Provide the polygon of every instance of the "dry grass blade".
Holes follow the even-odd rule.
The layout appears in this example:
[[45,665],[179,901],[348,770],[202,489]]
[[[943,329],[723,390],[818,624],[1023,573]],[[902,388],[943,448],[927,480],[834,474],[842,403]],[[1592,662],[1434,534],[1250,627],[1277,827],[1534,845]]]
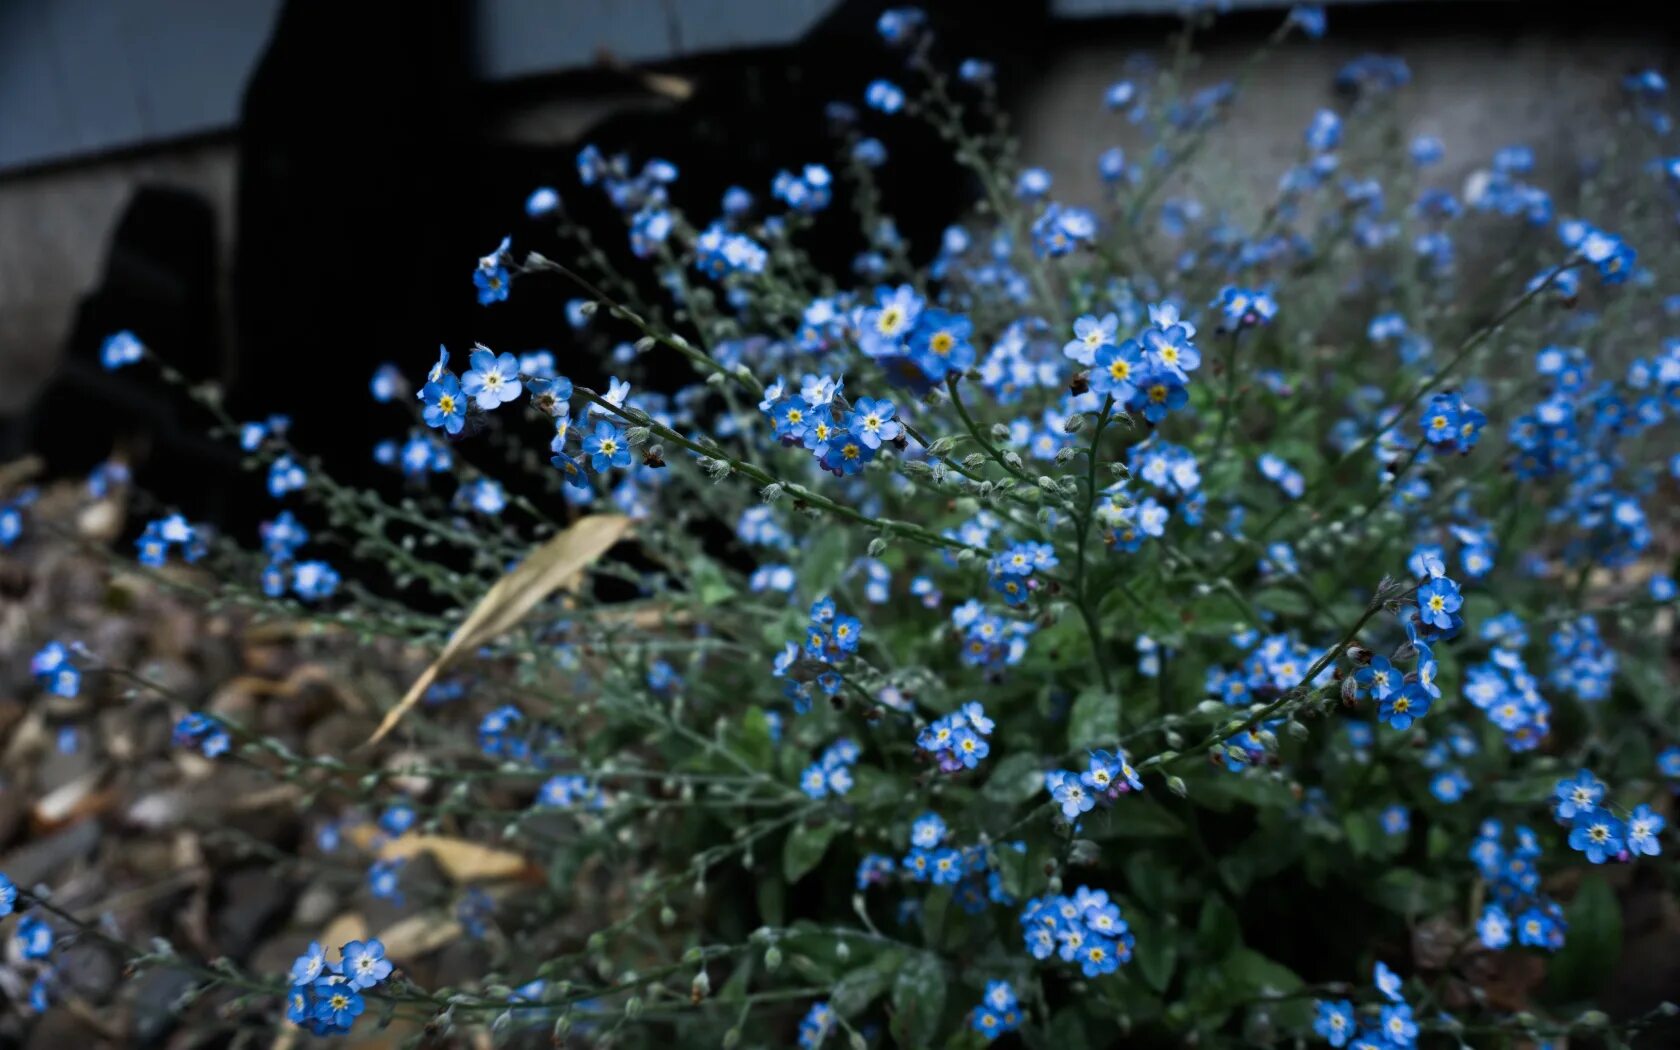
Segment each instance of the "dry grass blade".
[[388,713],[368,742],[373,745],[387,735],[452,660],[513,627],[539,603],[560,589],[572,585],[584,568],[595,562],[627,532],[631,519],[620,515],[592,515],[581,519],[539,547],[488,590],[454,632],[435,660],[417,679],[398,705]]

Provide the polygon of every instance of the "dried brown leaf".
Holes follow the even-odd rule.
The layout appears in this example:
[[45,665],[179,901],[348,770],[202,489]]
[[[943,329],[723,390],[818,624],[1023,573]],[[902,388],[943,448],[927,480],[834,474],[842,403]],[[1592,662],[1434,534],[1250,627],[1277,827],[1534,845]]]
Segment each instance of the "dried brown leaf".
[[490,588],[453,633],[434,661],[415,681],[398,705],[390,711],[367,743],[371,745],[384,738],[454,659],[512,628],[538,604],[560,589],[572,586],[584,570],[608,551],[629,530],[630,518],[620,515],[592,515],[581,519],[540,546]]

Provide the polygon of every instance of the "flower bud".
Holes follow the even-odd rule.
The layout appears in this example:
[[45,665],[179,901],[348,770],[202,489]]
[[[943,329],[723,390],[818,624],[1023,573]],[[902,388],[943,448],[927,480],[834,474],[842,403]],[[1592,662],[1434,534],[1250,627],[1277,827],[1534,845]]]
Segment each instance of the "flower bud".
[[1168,777],[1166,782],[1169,790],[1175,795],[1181,798],[1186,798],[1188,794],[1188,789],[1186,784],[1182,778],[1174,775]]
[[868,556],[873,557],[879,557],[886,549],[888,545],[884,537],[878,536],[870,540],[867,549]]
[[700,970],[691,983],[690,996],[691,1005],[697,1005],[710,994],[711,985],[708,974],[705,970]]
[[764,957],[764,963],[767,970],[774,972],[780,968],[783,960],[783,955],[778,946],[772,944],[766,951]]

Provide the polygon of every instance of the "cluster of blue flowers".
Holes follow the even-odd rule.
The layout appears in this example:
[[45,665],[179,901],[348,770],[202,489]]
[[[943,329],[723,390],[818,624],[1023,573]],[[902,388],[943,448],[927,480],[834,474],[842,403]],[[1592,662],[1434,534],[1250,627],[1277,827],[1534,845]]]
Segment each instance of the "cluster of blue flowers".
[[1538,861],[1542,853],[1538,839],[1528,827],[1516,827],[1514,847],[1503,846],[1503,827],[1498,820],[1483,821],[1469,854],[1492,894],[1476,924],[1480,944],[1491,950],[1503,950],[1515,940],[1521,945],[1555,951],[1563,946],[1567,929],[1561,907],[1542,891]]
[[1513,753],[1534,750],[1550,731],[1551,706],[1539,690],[1539,681],[1528,669],[1520,652],[1527,642],[1527,634],[1520,621],[1509,612],[1481,624],[1480,637],[1491,644],[1490,659],[1465,667],[1462,694],[1505,734],[1505,743]]
[[181,514],[172,515],[149,522],[136,542],[138,553],[137,558],[141,563],[150,567],[161,567],[166,563],[171,547],[178,547],[185,561],[195,563],[207,553],[208,546],[201,528],[191,526]]
[[837,697],[845,680],[835,667],[857,651],[861,638],[862,624],[857,617],[838,613],[834,600],[826,596],[816,600],[811,607],[803,645],[789,641],[773,663],[772,674],[784,680],[783,691],[799,714],[809,712],[813,686],[826,697]]
[[1481,412],[1467,404],[1460,394],[1448,392],[1435,394],[1421,412],[1419,425],[1428,444],[1444,452],[1468,453],[1473,448],[1487,419]]
[[1149,423],[1160,423],[1172,411],[1187,405],[1189,374],[1200,366],[1201,354],[1192,341],[1197,329],[1181,316],[1172,303],[1159,303],[1149,307],[1150,323],[1134,338],[1118,339],[1118,317],[1112,313],[1100,319],[1088,314],[1075,321],[1075,339],[1064,347],[1064,353],[1088,370],[1089,390],[1112,399],[1119,408],[1140,412]]
[[1021,1019],[1021,1012],[1018,999],[1013,989],[1007,981],[992,980],[987,983],[981,1002],[973,1011],[970,1018],[970,1027],[988,1040],[1018,1029]]
[[190,712],[178,720],[172,735],[173,745],[180,747],[196,747],[206,758],[215,758],[227,752],[231,746],[231,737],[223,723],[213,716],[200,712]]
[[1582,769],[1576,777],[1560,780],[1556,787],[1553,812],[1558,822],[1569,828],[1568,844],[1573,849],[1584,854],[1591,863],[1600,864],[1608,860],[1627,861],[1639,856],[1656,856],[1662,852],[1658,836],[1667,824],[1665,818],[1648,804],[1641,804],[1628,813],[1625,820],[1617,817],[1605,800],[1606,786],[1589,771]]
[[1054,568],[1059,562],[1053,546],[1047,543],[1025,541],[1012,544],[1003,551],[993,556],[988,563],[988,575],[993,590],[999,593],[1010,606],[1019,606],[1026,603],[1037,585],[1032,575],[1037,571]]
[[[1347,1047],[1351,1050],[1405,1050],[1416,1045],[1419,1029],[1410,1006],[1403,996],[1403,980],[1383,962],[1379,961],[1374,966],[1373,983],[1380,997],[1378,1003],[1357,1011],[1350,1000],[1318,1001],[1314,1030],[1334,1047]],[[1367,1025],[1361,1025],[1361,1013]]]
[[843,396],[843,382],[826,375],[807,375],[797,395],[780,396],[780,381],[765,393],[764,411],[774,423],[776,436],[785,445],[807,448],[821,467],[839,477],[859,473],[875,456],[885,442],[901,441],[902,426],[895,416],[897,407],[890,401],[861,398],[849,406]]
[[329,962],[321,945],[312,941],[307,951],[295,960],[289,974],[291,988],[287,997],[287,1019],[308,1029],[315,1035],[329,1035],[347,1032],[365,1009],[364,992],[377,987],[391,975],[394,965],[385,958],[383,945],[377,938],[365,941],[352,940],[341,947],[339,961]]
[[1046,773],[1044,780],[1045,787],[1067,821],[1077,821],[1080,816],[1092,810],[1099,801],[1112,802],[1123,794],[1142,790],[1143,784],[1124,751],[1116,755],[1104,750],[1094,750],[1090,752],[1087,770],[1081,773],[1058,769]]
[[547,767],[550,756],[561,744],[561,736],[558,730],[546,725],[531,725],[519,708],[512,705],[501,705],[485,714],[478,725],[477,734],[480,749],[486,756],[494,759],[526,763],[540,769]]
[[276,599],[290,590],[305,601],[323,600],[335,593],[340,581],[338,573],[329,563],[318,560],[297,560],[296,553],[309,540],[309,532],[290,511],[283,511],[276,518],[261,525],[260,530],[263,548],[269,559],[262,575],[262,586],[265,594]]
[[976,600],[971,599],[952,610],[951,623],[963,637],[960,658],[965,667],[999,667],[1016,665],[1025,656],[1029,639],[1037,628],[1033,621],[1008,618],[988,610]]
[[857,744],[849,739],[841,739],[827,747],[817,761],[806,767],[800,778],[801,789],[809,798],[816,799],[843,796],[851,790],[853,783],[851,772],[861,753]]
[[977,701],[968,701],[956,711],[935,720],[920,731],[916,741],[919,749],[933,756],[942,772],[951,773],[974,768],[989,754],[990,748],[987,740],[994,728],[993,720],[986,716],[983,706]]
[[1027,949],[1034,958],[1042,961],[1053,957],[1077,965],[1085,977],[1092,978],[1113,972],[1132,959],[1135,939],[1117,904],[1111,901],[1106,891],[1094,890],[1082,885],[1071,896],[1055,895],[1029,900],[1020,914]]
[[54,695],[69,698],[79,695],[82,680],[81,671],[72,660],[73,648],[53,640],[45,646],[31,658],[31,674]]

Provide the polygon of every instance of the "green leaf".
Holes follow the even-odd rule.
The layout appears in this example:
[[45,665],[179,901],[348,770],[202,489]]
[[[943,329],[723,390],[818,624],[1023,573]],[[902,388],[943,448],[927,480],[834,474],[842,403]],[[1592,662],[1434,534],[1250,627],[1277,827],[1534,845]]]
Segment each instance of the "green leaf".
[[1304,595],[1292,589],[1273,587],[1259,591],[1252,601],[1257,607],[1293,617],[1304,616],[1310,611],[1310,605]]
[[781,926],[785,921],[785,912],[786,882],[773,878],[757,879],[756,897],[761,922],[771,926]]
[[1144,982],[1157,992],[1164,992],[1171,980],[1177,961],[1177,932],[1170,925],[1144,913],[1126,916],[1136,940],[1135,961]]
[[1356,858],[1370,857],[1374,852],[1380,834],[1374,815],[1368,812],[1358,811],[1347,813],[1342,822],[1342,828],[1350,850]]
[[1185,825],[1162,805],[1146,795],[1128,795],[1100,814],[1087,814],[1083,823],[1083,832],[1094,840],[1157,838],[1174,838],[1186,833]]
[[1218,896],[1211,896],[1204,902],[1198,923],[1197,936],[1197,949],[1201,958],[1215,962],[1221,961],[1242,944],[1240,928],[1236,912]]
[[924,944],[930,947],[935,947],[940,944],[948,911],[953,895],[951,888],[944,886],[938,886],[931,889],[924,899],[922,910],[922,927]]
[[722,569],[717,563],[708,559],[702,559],[689,564],[689,583],[702,604],[708,606],[714,606],[737,596],[738,592],[729,582]]
[[1549,981],[1554,991],[1562,998],[1580,998],[1588,996],[1599,989],[1619,959],[1623,932],[1620,910],[1615,893],[1602,875],[1595,873],[1586,876],[1565,910],[1568,932],[1564,947],[1553,957],[1548,968]]
[[1230,955],[1223,967],[1228,980],[1237,985],[1246,999],[1274,993],[1285,994],[1299,990],[1304,982],[1292,971],[1250,948],[1239,948]]
[[737,730],[735,750],[757,769],[768,770],[771,765],[774,750],[771,738],[769,721],[763,708],[754,706],[746,711]]
[[938,958],[928,953],[917,953],[906,960],[898,970],[893,984],[892,1001],[894,1012],[891,1027],[901,1046],[920,1047],[931,1045],[939,1029],[946,996],[946,984],[943,969]]
[[1007,756],[997,763],[981,790],[982,797],[989,801],[1003,806],[1015,805],[1028,800],[1043,790],[1043,761],[1037,754],[1022,752]]
[[[1040,855],[1035,858],[1034,850],[1018,851],[1000,843],[994,847],[994,856],[1004,889],[1015,898],[1025,898],[1035,895],[1038,883],[1042,881],[1042,867],[1046,858]],[[1029,893],[1029,885],[1033,887],[1033,891]]]
[[1111,746],[1117,737],[1120,707],[1118,697],[1098,689],[1089,689],[1080,693],[1073,705],[1068,718],[1068,749],[1074,751]]
[[1157,856],[1147,852],[1135,852],[1126,858],[1123,867],[1131,894],[1142,904],[1155,912],[1162,913],[1169,911],[1174,897],[1176,876],[1174,870]]
[[1366,893],[1374,902],[1395,912],[1410,917],[1435,912],[1450,906],[1453,896],[1452,890],[1444,884],[1430,880],[1414,870],[1401,868],[1388,871],[1377,879],[1367,884]]
[[799,825],[792,830],[785,841],[783,852],[783,871],[785,880],[790,884],[795,883],[819,863],[833,838],[842,830],[842,825],[830,822],[817,825]]
[[829,528],[819,530],[815,541],[803,547],[804,555],[799,572],[802,593],[826,594],[838,582],[847,559],[848,535],[845,529]]
[[904,960],[903,952],[888,950],[869,964],[846,972],[835,984],[830,995],[830,1005],[843,1019],[854,1020],[863,1013],[875,999],[885,994],[892,985]]

